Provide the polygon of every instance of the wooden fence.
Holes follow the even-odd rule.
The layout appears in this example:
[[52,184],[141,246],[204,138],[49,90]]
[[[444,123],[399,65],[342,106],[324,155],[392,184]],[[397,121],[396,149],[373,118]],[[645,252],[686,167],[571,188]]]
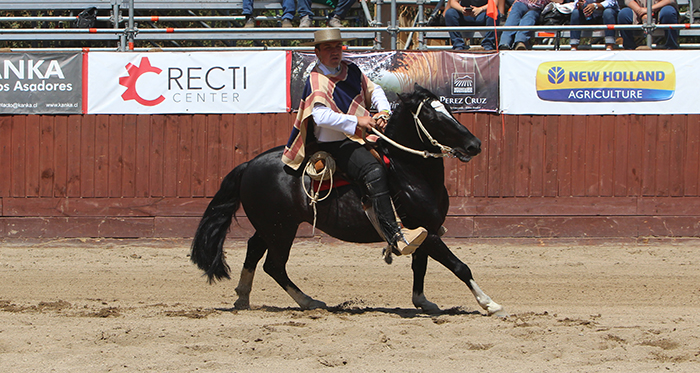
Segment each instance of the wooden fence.
[[[470,112],[457,117],[483,141],[483,153],[466,165],[450,158],[447,162],[446,183],[451,196],[451,208],[446,224],[452,237],[587,237],[700,236],[700,115],[542,116],[506,116]],[[285,143],[293,120],[293,114],[253,114],[247,115],[101,115],[42,116],[34,115],[0,116],[0,237],[192,237],[200,216],[224,177],[232,168],[271,147]],[[245,219],[230,234],[235,237],[246,237],[252,232]],[[311,229],[304,226],[299,235],[308,235]]]

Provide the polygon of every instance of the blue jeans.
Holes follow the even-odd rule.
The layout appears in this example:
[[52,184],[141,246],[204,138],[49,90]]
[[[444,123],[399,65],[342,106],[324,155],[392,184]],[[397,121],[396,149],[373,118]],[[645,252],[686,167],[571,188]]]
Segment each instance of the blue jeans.
[[[283,20],[286,19],[290,20],[293,19],[295,11],[295,0],[281,0],[283,13],[282,18]],[[243,0],[242,9],[242,15],[253,15],[254,5],[253,7],[254,0]]]
[[[309,16],[313,16],[313,13],[311,9],[311,0],[298,0],[297,7],[297,13],[301,16],[299,17]],[[289,1],[287,0],[282,0],[285,1]]]
[[[611,8],[605,8],[602,14],[598,15],[593,15],[590,20],[586,20],[586,16],[584,15],[583,10],[576,9],[571,13],[570,22],[571,25],[582,25],[601,24],[612,25],[616,24],[618,10]],[[570,35],[570,45],[578,45],[580,41],[581,30],[571,30]],[[605,44],[615,44],[615,30],[609,30],[605,29]]]
[[[486,15],[486,11],[482,12],[477,16],[467,16],[453,8],[449,8],[444,15],[446,26],[489,26],[494,27],[494,20]],[[454,31],[449,32],[453,48],[453,49],[458,50],[468,49],[460,32]],[[484,50],[491,50],[495,49],[495,35],[493,30],[487,32],[482,40],[481,44]],[[471,37],[474,32],[464,32]]]
[[332,17],[336,14],[340,19],[344,19],[347,13],[357,0],[339,0],[333,12],[331,12],[329,16]]
[[[678,23],[678,14],[675,8],[670,5],[666,5],[659,11],[658,20],[658,24],[674,24]],[[623,45],[624,49],[635,49],[636,45],[634,38],[635,33],[639,33],[642,31],[620,30],[620,33],[623,39]],[[678,49],[678,30],[665,30],[666,40],[665,49]],[[618,24],[632,24],[633,20],[636,16],[630,8],[623,8],[618,15]]]
[[[506,20],[505,26],[531,26],[535,25],[539,18],[542,9],[530,10],[523,2],[514,2],[510,9],[510,11]],[[527,31],[503,31],[499,45],[509,48],[521,41],[527,46],[529,46],[529,40],[532,33]]]

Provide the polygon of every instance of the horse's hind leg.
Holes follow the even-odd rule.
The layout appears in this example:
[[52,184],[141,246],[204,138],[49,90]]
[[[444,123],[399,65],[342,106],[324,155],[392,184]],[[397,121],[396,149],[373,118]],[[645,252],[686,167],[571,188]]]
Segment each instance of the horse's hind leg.
[[430,235],[421,247],[434,259],[449,269],[468,286],[475,297],[479,305],[491,315],[505,316],[506,314],[502,306],[495,302],[487,295],[483,292],[474,280],[471,271],[468,266],[457,258],[437,235]]
[[235,288],[238,298],[234,303],[234,307],[237,309],[250,309],[250,293],[252,288],[252,284],[257,264],[261,259],[267,249],[267,245],[257,232],[248,240],[246,256],[237,287]]
[[268,249],[268,253],[263,268],[295,301],[302,309],[306,309],[327,308],[324,302],[316,300],[303,293],[289,278],[286,271],[286,264],[289,258],[290,250],[296,234],[297,227],[290,229],[281,225],[271,225],[277,228],[277,233],[266,238],[269,244]]

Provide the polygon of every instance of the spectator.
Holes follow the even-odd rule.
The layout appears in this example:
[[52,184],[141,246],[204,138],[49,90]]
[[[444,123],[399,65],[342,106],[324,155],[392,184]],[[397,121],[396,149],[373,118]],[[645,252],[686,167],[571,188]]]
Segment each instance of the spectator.
[[[618,15],[618,25],[640,24],[646,22],[647,15],[646,0],[625,0],[627,8],[623,8]],[[675,0],[653,0],[652,10],[652,15],[655,23],[662,24],[677,24],[679,19],[678,5]],[[634,49],[637,47],[634,39],[634,35],[642,31],[622,30],[620,32],[623,39],[623,45],[624,49]],[[665,33],[666,38],[665,49],[679,49],[678,38],[678,30],[671,30],[667,29]]]
[[[444,14],[446,26],[495,26],[494,20],[486,15],[487,6],[488,0],[448,0],[449,7]],[[449,33],[453,50],[468,50],[470,45],[466,45],[461,32],[451,31]],[[495,32],[492,30],[487,32],[482,40],[481,45],[484,50],[495,50]],[[464,32],[471,38],[474,32]]]
[[[293,19],[295,11],[295,4],[294,0],[281,0],[283,13],[282,18],[282,27],[292,27],[292,23],[291,20]],[[242,14],[246,16],[246,20],[243,28],[250,28],[255,27],[255,19],[253,15],[254,9],[253,4],[254,0],[243,0],[242,8],[243,6]]]
[[[576,7],[572,12],[570,18],[570,25],[595,24],[615,25],[619,11],[617,0],[578,0]],[[613,50],[615,43],[615,30],[609,29],[605,29],[605,38],[606,50]],[[570,37],[570,42],[571,50],[577,50],[580,40],[581,30],[571,30]]]
[[[516,0],[511,7],[504,26],[532,26],[536,24],[543,9],[550,1],[559,3],[563,0]],[[501,37],[499,48],[506,50],[510,49],[521,50],[526,50],[531,47],[529,43],[532,31],[504,31]]]
[[341,21],[343,20],[348,12],[357,0],[339,0],[337,5],[334,11],[330,15],[328,22],[328,27],[342,27]]

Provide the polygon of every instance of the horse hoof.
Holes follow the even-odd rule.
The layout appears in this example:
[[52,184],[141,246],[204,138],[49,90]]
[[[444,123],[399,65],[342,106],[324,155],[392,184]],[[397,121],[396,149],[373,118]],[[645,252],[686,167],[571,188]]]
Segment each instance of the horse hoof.
[[302,308],[306,310],[322,309],[326,309],[327,307],[326,303],[321,301],[315,300],[313,300],[303,307]]
[[246,310],[250,309],[250,305],[248,301],[243,301],[239,299],[240,300],[235,301],[234,304],[234,309],[239,310]]
[[487,311],[489,316],[494,316],[502,318],[505,318],[509,316],[508,314],[502,306],[499,305],[495,306],[489,307]]
[[438,305],[434,303],[427,300],[423,294],[419,295],[413,294],[413,303],[416,308],[420,309],[424,312],[428,314],[436,314],[442,312]]

